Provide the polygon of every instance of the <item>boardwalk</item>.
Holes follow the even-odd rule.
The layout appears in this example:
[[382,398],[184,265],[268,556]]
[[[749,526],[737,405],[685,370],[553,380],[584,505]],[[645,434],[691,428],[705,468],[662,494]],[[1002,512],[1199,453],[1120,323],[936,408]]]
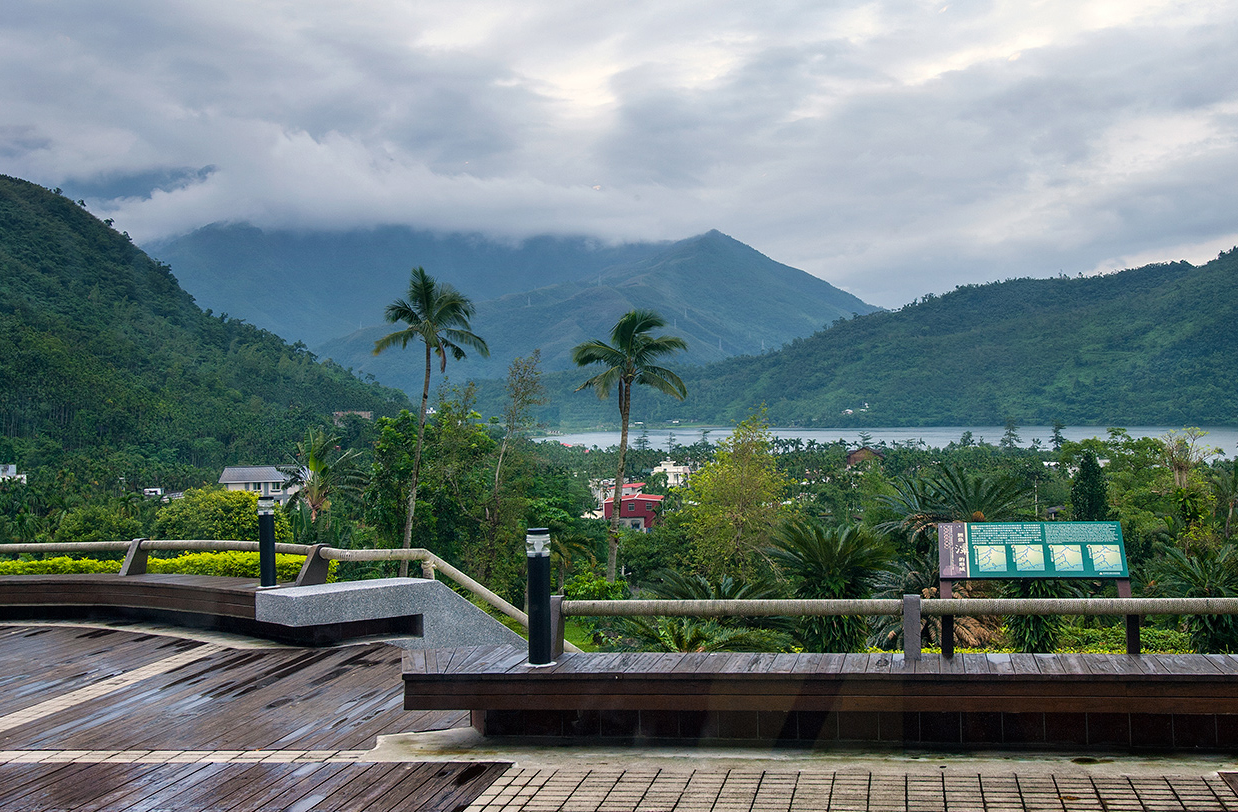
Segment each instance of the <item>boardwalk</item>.
[[[1119,765],[1084,769],[1059,759],[1058,766],[991,762],[971,771],[965,759],[939,755],[923,761],[806,757],[794,762],[769,751],[757,761],[690,752],[662,757],[658,767],[636,758],[571,749],[549,753],[515,743],[432,752],[424,747],[402,751],[388,739],[376,750],[378,736],[437,730],[456,737],[470,720],[459,711],[404,711],[400,648],[380,642],[309,650],[221,636],[186,637],[107,628],[11,624],[0,627],[0,810],[115,810],[119,812],[295,810],[323,812],[421,810],[448,812],[725,812],[729,810],[1178,810],[1238,810],[1238,798],[1214,769],[1166,762],[1164,774],[1123,775]],[[449,666],[462,652],[438,652],[433,658]]]

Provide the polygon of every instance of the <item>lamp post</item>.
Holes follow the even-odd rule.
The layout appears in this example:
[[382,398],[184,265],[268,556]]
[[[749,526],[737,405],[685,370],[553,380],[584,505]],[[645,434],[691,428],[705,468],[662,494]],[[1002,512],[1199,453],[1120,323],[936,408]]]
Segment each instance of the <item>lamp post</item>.
[[257,503],[260,582],[260,587],[273,587],[277,584],[274,521],[274,511],[275,499],[270,496],[260,496]]
[[526,550],[528,573],[529,665],[547,665],[553,663],[552,650],[550,599],[551,570],[550,565],[550,539],[549,530],[545,528],[529,528],[526,533]]

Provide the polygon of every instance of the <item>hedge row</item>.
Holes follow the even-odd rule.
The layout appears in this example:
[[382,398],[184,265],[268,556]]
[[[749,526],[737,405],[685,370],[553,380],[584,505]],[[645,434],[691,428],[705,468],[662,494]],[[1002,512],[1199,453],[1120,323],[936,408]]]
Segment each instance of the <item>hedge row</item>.
[[[256,552],[225,551],[216,552],[187,553],[173,558],[149,558],[147,570],[152,573],[201,575],[259,578],[259,558]],[[118,573],[122,562],[59,556],[40,560],[18,561],[0,561],[0,575],[103,573]],[[304,562],[304,556],[276,554],[277,580],[287,582],[295,580]],[[331,561],[328,580],[333,581],[337,562]]]

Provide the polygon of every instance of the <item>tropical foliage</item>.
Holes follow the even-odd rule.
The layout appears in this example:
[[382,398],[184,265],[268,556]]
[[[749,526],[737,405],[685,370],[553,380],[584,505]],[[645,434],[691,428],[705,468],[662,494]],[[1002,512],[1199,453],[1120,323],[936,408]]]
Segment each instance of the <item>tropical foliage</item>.
[[616,572],[623,485],[625,481],[625,464],[632,393],[635,385],[649,386],[682,401],[686,396],[685,386],[676,373],[659,364],[665,357],[686,349],[686,342],[675,336],[653,336],[652,331],[665,327],[666,321],[652,310],[632,310],[618,320],[611,332],[611,344],[595,339],[578,345],[572,351],[572,361],[580,367],[600,366],[604,369],[581,384],[576,391],[592,388],[599,400],[605,400],[616,388],[621,430],[613,497],[614,507],[608,541],[607,578],[614,582]]
[[[406,298],[397,300],[386,307],[385,318],[391,324],[403,322],[405,327],[387,335],[375,342],[373,354],[377,355],[393,347],[407,348],[410,341],[423,343],[425,356],[423,386],[419,409],[418,430],[414,447],[402,548],[410,549],[416,508],[423,442],[429,398],[433,356],[438,356],[440,373],[445,373],[449,354],[458,362],[466,357],[465,348],[471,348],[483,356],[489,355],[488,345],[482,338],[471,331],[469,321],[475,311],[472,302],[451,285],[439,282],[417,266],[412,272]],[[407,576],[408,563],[404,560],[400,566],[400,577]]]

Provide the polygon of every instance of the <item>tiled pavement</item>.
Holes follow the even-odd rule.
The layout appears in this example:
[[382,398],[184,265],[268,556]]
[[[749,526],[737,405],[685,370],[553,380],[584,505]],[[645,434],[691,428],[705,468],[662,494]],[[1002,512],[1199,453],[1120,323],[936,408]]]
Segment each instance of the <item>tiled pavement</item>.
[[1190,777],[1073,777],[1001,775],[927,775],[792,771],[730,770],[551,770],[512,767],[468,806],[468,812],[751,812],[817,812],[862,810],[904,812],[937,810],[955,812],[999,812],[1029,810],[1124,810],[1194,812],[1238,809],[1238,797],[1217,775]]
[[[114,765],[118,770],[145,765],[147,777],[192,764],[223,764],[225,771],[251,765],[303,765],[305,769],[339,770],[341,762],[362,765],[394,760],[516,761],[487,788],[472,791],[468,812],[782,812],[842,810],[983,810],[989,812],[1012,810],[1237,810],[1238,798],[1211,764],[1197,769],[1168,764],[1163,775],[1145,769],[1123,776],[1121,763],[1096,772],[987,766],[972,773],[958,761],[939,774],[890,761],[863,768],[838,758],[830,762],[731,767],[737,762],[686,754],[652,767],[648,759],[612,757],[591,764],[588,755],[574,759],[550,758],[536,750],[469,752],[467,748],[402,756],[391,748],[371,750],[375,735],[392,731],[392,723],[440,725],[443,719],[400,713],[398,674],[392,674],[391,699],[384,698],[386,659],[349,655],[358,665],[315,673],[311,662],[294,669],[258,671],[262,689],[279,698],[279,681],[301,679],[302,689],[315,692],[334,686],[335,700],[299,711],[314,717],[297,721],[277,699],[259,701],[204,665],[229,662],[227,640],[172,646],[137,635],[58,632],[35,639],[11,626],[0,634],[0,664],[23,639],[47,657],[0,665],[0,731],[10,749],[0,750],[0,776],[66,764]],[[228,725],[230,706],[257,709],[266,721],[294,727],[285,733],[262,731],[253,719],[235,719],[234,748],[183,749],[206,712]],[[177,692],[183,711],[169,711],[165,721],[152,726],[149,708]],[[86,732],[109,749],[72,749]],[[353,678],[368,691],[365,707],[356,707],[360,689],[347,689]],[[144,701],[128,712],[122,700],[137,690]],[[336,772],[331,780],[342,786],[351,774]],[[307,798],[303,809],[324,808]],[[118,717],[102,726],[94,717]],[[420,808],[397,803],[392,809]],[[334,809],[363,808],[346,803]]]

